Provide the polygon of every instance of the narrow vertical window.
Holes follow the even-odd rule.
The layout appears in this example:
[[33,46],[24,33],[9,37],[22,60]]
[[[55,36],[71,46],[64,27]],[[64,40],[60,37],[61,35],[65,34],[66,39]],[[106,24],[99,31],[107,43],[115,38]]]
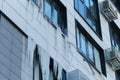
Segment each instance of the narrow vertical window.
[[93,63],[94,61],[94,57],[93,46],[89,41],[88,43],[88,54],[89,58]]
[[95,63],[96,67],[100,72],[101,70],[101,66],[100,55],[99,51],[95,48],[94,49],[95,59]]
[[50,2],[46,1],[45,2],[45,15],[50,19],[51,19],[52,13],[52,8],[50,4]]
[[83,52],[86,57],[86,40],[83,34],[81,34],[81,49]]
[[78,9],[79,9],[78,0],[75,0],[75,8]]
[[79,5],[78,11],[82,16],[83,18],[85,14],[85,8],[83,2],[80,0],[78,0],[78,7]]
[[57,7],[54,7],[53,12],[53,21],[55,25],[58,25],[58,11]]
[[118,26],[113,22],[109,23],[110,25],[110,35],[112,47],[119,51],[120,51],[120,41],[119,34],[120,34],[118,30],[117,29]]

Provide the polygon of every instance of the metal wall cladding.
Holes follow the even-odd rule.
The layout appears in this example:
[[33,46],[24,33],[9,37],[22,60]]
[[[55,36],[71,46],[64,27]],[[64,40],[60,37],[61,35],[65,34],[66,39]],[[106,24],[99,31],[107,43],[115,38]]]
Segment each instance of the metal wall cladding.
[[23,50],[27,50],[22,48],[26,48],[27,37],[20,31],[19,30],[16,26],[17,25],[15,25],[4,16],[2,15],[0,15],[1,19],[0,20],[0,80],[21,80],[21,76],[22,62],[22,54],[26,52]]

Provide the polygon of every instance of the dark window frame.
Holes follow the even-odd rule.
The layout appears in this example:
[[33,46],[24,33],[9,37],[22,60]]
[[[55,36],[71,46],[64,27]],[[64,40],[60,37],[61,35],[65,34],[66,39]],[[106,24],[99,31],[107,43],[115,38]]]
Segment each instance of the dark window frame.
[[[95,0],[92,1],[96,1],[96,6],[97,4],[96,8],[97,12],[95,13],[99,16],[97,16],[98,20],[97,18],[97,24],[96,29],[97,31],[94,30],[92,26],[91,26],[89,22],[88,23],[86,18],[87,14],[85,17],[79,12],[80,11],[76,9],[75,0],[73,0],[75,12],[76,11],[82,18],[88,25],[97,36],[102,40],[101,26],[100,24],[101,22],[100,23],[100,18],[99,15],[100,17],[99,11],[98,2],[99,1]],[[82,0],[79,0],[84,4],[82,5],[86,6]],[[85,8],[84,11],[85,13]],[[79,7],[79,6],[78,5],[78,7]]]
[[[77,30],[77,26],[78,26],[80,31],[85,37],[89,42],[91,42],[92,45],[96,47],[95,48],[99,51],[100,60],[101,64],[100,63],[101,67],[101,71],[104,76],[107,76],[106,71],[105,61],[104,52],[103,50],[96,42],[89,34],[82,26],[83,25],[79,25],[81,24],[76,20],[75,21],[75,29],[76,31]],[[83,55],[83,53],[77,46],[77,51],[86,59],[88,63],[90,63],[95,69],[97,71],[100,73],[100,71],[96,68],[95,63],[93,63],[90,59]],[[76,44],[78,47],[77,38],[77,34],[76,37]],[[75,31],[75,35],[77,32]]]
[[[62,4],[60,0],[55,1],[57,0],[52,0],[52,4],[50,3],[52,9],[51,10],[51,18],[48,17],[45,12],[45,1],[49,1],[50,0],[45,0],[44,3],[44,15],[43,15],[47,20],[50,24],[51,23],[52,26],[56,28],[59,27],[60,27],[61,31],[67,36],[68,36],[67,25],[67,10],[63,3]],[[53,16],[54,18],[53,14],[54,16],[54,11],[53,11],[57,6],[58,10],[58,16],[57,17],[58,21],[57,19],[58,23],[59,24],[55,24],[54,21]],[[65,21],[62,21],[63,20]]]
[[[109,31],[111,43],[111,46],[115,48],[117,44],[118,46],[120,44],[120,39],[119,34],[120,36],[120,30],[116,24],[114,23],[116,22],[111,21],[113,22],[109,22]],[[118,39],[118,41],[116,41],[116,36]],[[114,39],[114,45],[112,41],[112,40]],[[117,47],[119,47],[119,52],[120,50],[120,46]],[[119,44],[118,45],[118,43],[119,43]]]

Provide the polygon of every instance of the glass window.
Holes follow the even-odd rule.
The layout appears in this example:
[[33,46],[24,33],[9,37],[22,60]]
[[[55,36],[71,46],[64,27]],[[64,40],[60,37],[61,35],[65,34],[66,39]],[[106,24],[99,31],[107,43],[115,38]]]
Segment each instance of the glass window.
[[53,13],[53,21],[55,25],[58,25],[58,13],[57,8],[54,8]]
[[76,0],[75,1],[75,7],[78,11],[79,7],[78,2],[80,1]]
[[[90,36],[89,35],[79,23],[76,19],[75,21],[76,29],[76,42],[77,40],[76,44],[77,42],[78,52],[80,52],[84,58],[86,58],[87,61],[91,64],[93,64],[91,65],[95,67],[93,68],[95,68],[99,71],[102,72],[106,77],[106,72],[104,55],[103,51],[96,42],[91,42],[95,40],[90,40],[93,38]],[[84,32],[85,34],[86,35],[83,34]]]
[[51,19],[52,11],[52,10],[51,6],[49,2],[45,1],[45,15],[50,19]]
[[45,8],[44,12],[46,17],[47,16],[49,20],[50,18],[50,21],[53,25],[57,27],[57,26],[60,27],[62,32],[66,35],[67,35],[67,17],[66,10],[65,6],[61,3],[58,4],[58,1],[50,0],[45,0],[44,6]]
[[101,71],[101,66],[100,55],[99,51],[94,47],[94,49],[95,61],[96,68],[100,71]]
[[83,34],[81,34],[81,49],[84,53],[85,57],[86,55],[86,42],[85,38]]
[[113,27],[117,27],[115,23],[111,22],[113,23],[110,23],[110,34],[112,47],[113,47],[117,50],[119,51],[120,49],[120,41],[119,34],[117,30],[118,29],[111,28]]
[[94,61],[94,56],[93,47],[91,43],[89,41],[88,44],[88,54],[89,58],[93,63]]
[[79,6],[79,8],[78,12],[84,17],[85,12],[85,8],[83,7],[85,7],[83,3],[79,0],[78,2]]
[[80,41],[80,35],[78,27],[77,30],[77,46],[79,50],[80,48],[80,43],[81,39]]
[[99,34],[100,37],[101,35],[101,33],[99,19],[99,13],[97,13],[98,11],[97,7],[98,9],[97,5],[98,7],[98,5],[96,0],[75,0],[75,8],[82,17],[83,19],[84,17],[84,19],[90,26],[93,30]]
[[89,2],[90,4],[89,0],[85,0],[85,5],[89,8],[90,5]]

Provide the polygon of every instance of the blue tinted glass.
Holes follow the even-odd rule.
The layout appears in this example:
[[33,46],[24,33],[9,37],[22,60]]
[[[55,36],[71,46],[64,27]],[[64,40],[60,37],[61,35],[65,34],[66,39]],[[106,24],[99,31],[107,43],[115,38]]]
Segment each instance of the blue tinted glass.
[[90,0],[90,6],[93,6],[94,4],[93,0]]
[[84,53],[85,57],[86,55],[86,43],[85,38],[83,34],[81,34],[81,49]]
[[89,0],[85,0],[85,4],[89,9]]
[[45,2],[45,15],[51,19],[51,13],[52,15],[51,6],[48,2]]
[[78,11],[79,8],[79,5],[78,4],[79,0],[75,0],[75,7]]
[[93,24],[92,27],[94,30],[94,31],[98,31],[97,30],[96,28],[98,27]]
[[88,53],[90,60],[94,62],[94,58],[93,47],[91,43],[89,41],[88,43]]
[[90,26],[92,26],[92,22],[89,16],[88,18],[87,16],[86,20]]
[[55,8],[54,10],[53,21],[55,25],[58,24],[58,12]]
[[83,3],[79,0],[79,4],[78,2],[79,6],[79,12],[84,18],[84,13],[85,15],[84,11],[84,7],[85,7]]

